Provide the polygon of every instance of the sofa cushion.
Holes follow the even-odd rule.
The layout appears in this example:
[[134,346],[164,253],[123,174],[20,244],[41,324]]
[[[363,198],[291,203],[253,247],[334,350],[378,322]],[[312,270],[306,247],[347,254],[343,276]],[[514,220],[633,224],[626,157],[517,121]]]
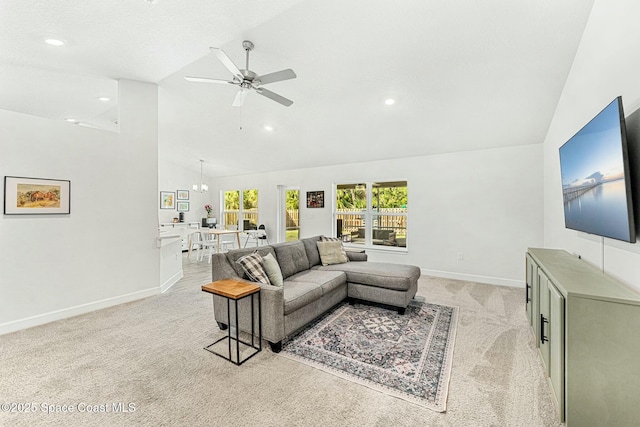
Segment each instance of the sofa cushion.
[[404,291],[408,290],[418,279],[421,273],[419,268],[415,266],[399,264],[372,262],[349,262],[349,263],[324,266],[317,266],[313,269],[336,271],[342,271],[346,273],[348,282],[361,284],[390,289]]
[[284,282],[284,314],[286,315],[292,313],[305,306],[321,298],[322,296],[322,291],[321,286],[315,283],[291,281],[288,280]]
[[263,258],[257,253],[250,253],[238,259],[236,262],[241,265],[241,266],[251,281],[265,284],[269,285],[271,283],[263,266]]
[[349,260],[342,245],[342,241],[322,241],[316,242],[320,256],[322,264],[323,265],[339,264],[348,262]]
[[278,263],[274,256],[270,252],[267,255],[263,257],[263,266],[265,270],[271,284],[275,286],[282,287],[283,285],[283,277]]
[[229,263],[234,269],[240,278],[248,278],[243,269],[241,265],[236,262],[237,260],[246,255],[251,253],[256,252],[263,257],[270,253],[275,256],[275,252],[273,250],[270,246],[265,246],[257,249],[253,248],[249,248],[233,250],[226,253],[226,256]]
[[281,243],[272,245],[274,251],[284,279],[296,273],[310,268],[304,245],[301,241]]
[[310,270],[306,270],[298,273],[288,278],[288,281],[295,282],[307,282],[316,284],[321,286],[323,296],[341,286],[346,286],[347,279],[345,273],[340,271],[329,271],[314,269]]
[[321,261],[316,242],[320,240],[322,236],[314,236],[314,237],[302,239],[300,240],[303,242],[309,263],[309,268],[310,268],[316,265],[320,265]]

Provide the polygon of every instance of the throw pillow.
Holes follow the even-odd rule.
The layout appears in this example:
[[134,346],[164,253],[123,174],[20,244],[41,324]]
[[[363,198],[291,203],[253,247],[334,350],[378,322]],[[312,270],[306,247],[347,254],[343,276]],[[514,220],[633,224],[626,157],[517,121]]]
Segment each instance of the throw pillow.
[[256,252],[240,257],[236,262],[240,264],[247,275],[251,281],[266,284],[270,284],[270,282],[266,272],[263,266],[263,258]]
[[339,264],[348,262],[348,258],[345,253],[341,241],[317,241],[317,245],[321,260],[323,265]]
[[278,262],[274,256],[270,252],[267,255],[263,257],[263,266],[270,281],[273,286],[283,287],[283,276],[279,266]]
[[340,242],[340,248],[342,255],[346,258],[345,262],[349,262],[349,259],[344,248],[342,241],[343,240],[339,238],[329,237],[323,235],[321,236],[320,237],[320,241],[327,242],[327,241],[332,242]]

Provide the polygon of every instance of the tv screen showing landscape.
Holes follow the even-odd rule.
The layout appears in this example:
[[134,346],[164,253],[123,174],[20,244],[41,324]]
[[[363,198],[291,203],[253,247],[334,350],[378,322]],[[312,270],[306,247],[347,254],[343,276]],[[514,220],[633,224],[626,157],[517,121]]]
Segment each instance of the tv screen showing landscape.
[[635,232],[628,169],[626,134],[621,99],[619,96],[560,148],[560,156],[565,222],[565,226],[571,229],[633,243],[635,239]]

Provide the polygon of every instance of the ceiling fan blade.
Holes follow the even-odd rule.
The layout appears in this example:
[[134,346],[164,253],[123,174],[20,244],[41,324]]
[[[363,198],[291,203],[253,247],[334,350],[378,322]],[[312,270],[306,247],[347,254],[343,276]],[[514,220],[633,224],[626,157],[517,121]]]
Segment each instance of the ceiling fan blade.
[[293,104],[293,101],[290,100],[284,97],[266,89],[262,88],[256,88],[256,92],[263,96],[264,96],[277,102],[287,107]]
[[286,69],[280,71],[264,75],[257,78],[259,80],[259,84],[263,84],[262,85],[276,82],[291,79],[293,79],[297,77],[295,73],[292,69]]
[[242,82],[244,77],[240,71],[237,67],[226,54],[221,48],[210,47],[210,49],[218,58],[229,71],[233,74],[235,78]]
[[237,107],[242,107],[249,91],[247,90],[240,89],[237,93],[233,102],[232,106]]
[[212,83],[227,84],[237,84],[237,83],[230,81],[225,80],[208,78],[202,77],[198,77],[184,76],[185,80],[192,82]]

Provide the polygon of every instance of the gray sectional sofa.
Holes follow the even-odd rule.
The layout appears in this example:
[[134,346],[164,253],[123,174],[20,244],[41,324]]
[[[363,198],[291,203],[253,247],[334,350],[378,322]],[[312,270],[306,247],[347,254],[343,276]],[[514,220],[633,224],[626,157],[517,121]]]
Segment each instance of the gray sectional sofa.
[[[256,251],[263,257],[270,253],[277,259],[284,281],[283,287],[258,283],[261,287],[262,333],[274,352],[279,352],[284,338],[290,335],[347,298],[380,303],[395,307],[401,315],[416,293],[420,269],[415,266],[385,263],[369,262],[365,253],[347,251],[349,262],[339,264],[323,265],[316,243],[322,238],[318,236],[296,241],[253,248],[233,250],[223,254],[213,254],[212,259],[212,281],[228,278],[239,280],[248,280],[242,266],[235,261],[248,254]],[[251,325],[251,299],[239,300],[238,316],[241,330],[248,331]],[[215,318],[221,329],[226,329],[227,315],[226,299],[213,295]],[[256,332],[258,324],[255,318]],[[256,298],[254,304],[259,304]]]

